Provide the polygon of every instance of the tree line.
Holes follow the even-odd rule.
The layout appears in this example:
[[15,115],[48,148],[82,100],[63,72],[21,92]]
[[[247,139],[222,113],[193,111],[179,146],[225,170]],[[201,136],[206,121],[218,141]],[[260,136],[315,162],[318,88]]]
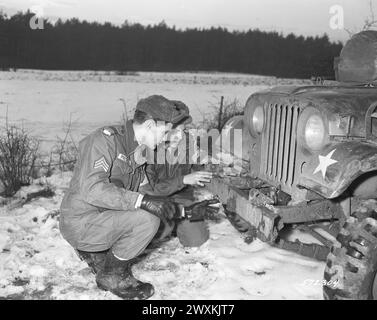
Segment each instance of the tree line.
[[286,35],[276,32],[266,32],[258,30],[238,31],[230,31],[225,28],[192,28],[183,30],[167,26],[164,22],[154,25],[145,26],[138,23],[130,23],[126,21],[120,26],[109,23],[87,22],[74,18],[64,21],[60,19],[53,23],[44,19],[43,29],[32,30],[29,23],[34,14],[29,12],[20,12],[12,16],[8,16],[0,12],[0,69],[23,68],[65,70],[106,70],[129,71],[211,71],[236,72],[294,78],[308,78],[312,76],[322,76],[330,79],[334,77],[333,63],[334,57],[338,57],[343,44],[330,42],[327,35],[312,37],[297,36],[293,34]]

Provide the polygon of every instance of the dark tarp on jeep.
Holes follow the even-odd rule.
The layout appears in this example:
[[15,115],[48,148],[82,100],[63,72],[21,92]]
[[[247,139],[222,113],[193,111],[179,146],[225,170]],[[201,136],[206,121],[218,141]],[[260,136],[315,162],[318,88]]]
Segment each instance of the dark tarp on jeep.
[[345,45],[340,54],[339,63],[337,67],[338,77],[337,81],[344,82],[349,82],[368,83],[377,81],[377,31],[370,31],[361,32],[353,36]]

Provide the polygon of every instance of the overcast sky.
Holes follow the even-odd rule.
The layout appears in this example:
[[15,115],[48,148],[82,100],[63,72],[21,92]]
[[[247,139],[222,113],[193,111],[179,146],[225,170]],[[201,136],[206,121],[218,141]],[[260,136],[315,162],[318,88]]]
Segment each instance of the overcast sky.
[[[332,30],[329,25],[331,16],[330,8],[335,5],[341,5],[344,11],[344,23],[346,28],[355,31],[360,29],[365,19],[370,15],[369,0],[0,0],[0,6],[16,10],[25,10],[36,5],[42,7],[46,16],[67,18],[74,17],[91,21],[109,21],[116,24],[120,24],[125,20],[147,24],[153,24],[164,20],[169,25],[174,25],[179,28],[196,27],[222,26],[232,30],[241,30],[257,28],[269,31],[274,30],[286,33],[292,32],[296,34],[309,35],[321,35],[326,32],[332,40],[344,40],[348,38],[348,34],[343,30]],[[377,18],[377,0],[372,0],[374,4],[374,9]]]

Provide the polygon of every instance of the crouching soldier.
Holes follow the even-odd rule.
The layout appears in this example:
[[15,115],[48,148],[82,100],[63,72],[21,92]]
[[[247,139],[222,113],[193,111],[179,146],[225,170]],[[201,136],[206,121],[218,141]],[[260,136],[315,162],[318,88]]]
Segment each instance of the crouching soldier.
[[151,284],[142,282],[134,278],[130,268],[136,257],[141,254],[157,232],[160,222],[173,220],[178,212],[176,205],[167,198],[144,194],[139,191],[140,182],[145,179],[145,148],[155,149],[175,123],[179,123],[185,115],[175,102],[160,96],[151,96],[138,102],[133,120],[127,121],[125,125],[100,128],[79,142],[79,154],[70,185],[61,203],[60,229],[63,236],[89,265],[96,274],[96,281],[99,288],[113,293],[125,299],[146,299],[153,295],[154,289]]

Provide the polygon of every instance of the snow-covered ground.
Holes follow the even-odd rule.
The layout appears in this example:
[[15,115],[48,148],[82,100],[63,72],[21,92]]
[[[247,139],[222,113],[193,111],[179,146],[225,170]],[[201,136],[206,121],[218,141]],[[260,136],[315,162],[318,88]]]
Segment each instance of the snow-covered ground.
[[[313,282],[322,282],[324,263],[303,257],[296,254],[272,247],[258,240],[250,244],[245,243],[240,233],[235,230],[225,217],[217,221],[210,221],[210,240],[199,248],[184,248],[175,237],[151,253],[133,268],[135,276],[144,281],[149,281],[155,286],[156,292],[151,299],[322,299],[322,286]],[[19,207],[11,203],[0,208],[0,297],[22,299],[118,299],[113,295],[97,289],[94,276],[90,272],[88,267],[76,255],[74,251],[59,233],[57,210],[72,173],[60,173],[37,181],[32,186],[23,188],[19,193],[19,197],[41,189],[48,185],[54,190],[56,195],[52,198],[38,198]]]

